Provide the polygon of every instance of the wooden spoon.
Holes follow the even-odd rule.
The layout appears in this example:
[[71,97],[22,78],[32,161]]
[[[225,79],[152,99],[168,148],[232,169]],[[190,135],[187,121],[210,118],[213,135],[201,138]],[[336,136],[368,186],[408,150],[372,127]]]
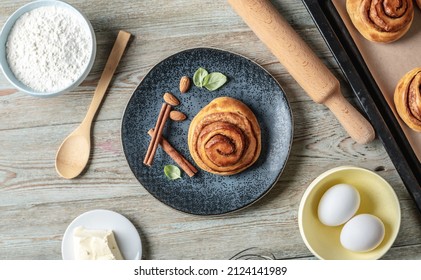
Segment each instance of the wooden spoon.
[[131,35],[130,33],[124,31],[120,31],[115,42],[100,79],[94,94],[92,102],[84,119],[77,129],[72,132],[62,143],[56,155],[56,159],[55,164],[57,173],[61,176],[67,179],[71,179],[79,175],[85,167],[89,159],[91,143],[91,125],[94,118],[116,69],[123,54]]

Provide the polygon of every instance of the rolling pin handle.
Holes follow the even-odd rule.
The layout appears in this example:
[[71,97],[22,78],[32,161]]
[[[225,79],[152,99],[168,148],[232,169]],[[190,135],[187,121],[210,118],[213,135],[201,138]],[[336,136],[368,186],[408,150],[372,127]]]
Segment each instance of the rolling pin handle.
[[351,105],[338,89],[336,93],[331,95],[324,101],[324,105],[328,107],[338,120],[353,140],[360,144],[365,144],[369,143],[374,140],[375,136],[375,132],[373,128],[369,122],[365,119],[355,107]]

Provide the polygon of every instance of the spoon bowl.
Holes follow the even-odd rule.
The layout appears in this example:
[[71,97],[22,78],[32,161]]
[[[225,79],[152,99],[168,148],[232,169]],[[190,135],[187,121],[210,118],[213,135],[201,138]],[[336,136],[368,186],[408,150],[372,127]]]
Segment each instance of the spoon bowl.
[[87,134],[75,133],[80,131],[77,129],[64,140],[59,149],[56,158],[56,170],[59,175],[67,179],[71,179],[77,176],[82,172],[86,165],[89,159],[90,151],[90,135],[89,130]]

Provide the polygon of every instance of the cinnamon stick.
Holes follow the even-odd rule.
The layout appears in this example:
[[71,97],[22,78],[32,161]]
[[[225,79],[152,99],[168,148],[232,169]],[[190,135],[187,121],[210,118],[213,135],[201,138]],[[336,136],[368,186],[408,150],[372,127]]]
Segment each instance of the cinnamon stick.
[[[198,171],[193,165],[174,148],[173,147],[162,135],[159,143],[164,151],[178,164],[189,177],[193,177]],[[150,129],[148,133],[152,138],[154,135],[154,129]]]
[[146,165],[151,166],[161,137],[163,129],[168,118],[171,110],[171,106],[166,103],[163,103],[156,123],[154,131],[158,132],[154,134],[150,142],[148,148],[146,155],[143,162]]

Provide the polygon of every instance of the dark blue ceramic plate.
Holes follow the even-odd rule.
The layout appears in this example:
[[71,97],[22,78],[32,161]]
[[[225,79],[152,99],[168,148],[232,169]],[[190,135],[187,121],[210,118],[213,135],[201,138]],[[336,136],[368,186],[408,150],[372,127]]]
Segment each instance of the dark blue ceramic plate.
[[[136,178],[153,196],[162,202],[178,210],[188,213],[200,215],[214,215],[228,213],[248,206],[266,194],[277,181],[287,161],[293,136],[293,123],[289,104],[282,89],[275,79],[256,63],[244,57],[222,50],[206,48],[197,48],[180,52],[169,57],[152,68],[139,85],[128,102],[122,121],[122,143],[124,152],[129,165]],[[236,175],[226,176],[215,175],[201,170],[192,178],[183,173],[181,179],[171,181],[164,175],[164,165],[176,163],[159,147],[151,168],[142,164],[150,139],[146,132],[154,126],[163,101],[162,95],[167,91],[172,92],[182,102],[176,109],[185,113],[188,117],[187,121],[179,122],[168,121],[163,133],[164,137],[183,155],[194,164],[189,152],[187,141],[188,128],[193,117],[207,104],[215,98],[221,96],[229,96],[240,100],[250,107],[258,119],[262,132],[262,150],[258,161],[248,169]],[[223,72],[228,78],[228,82],[221,88],[213,92],[192,86],[188,93],[180,94],[178,87],[180,78],[185,75],[191,77],[200,66],[211,72]]]

